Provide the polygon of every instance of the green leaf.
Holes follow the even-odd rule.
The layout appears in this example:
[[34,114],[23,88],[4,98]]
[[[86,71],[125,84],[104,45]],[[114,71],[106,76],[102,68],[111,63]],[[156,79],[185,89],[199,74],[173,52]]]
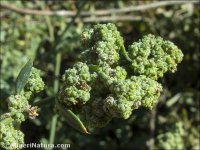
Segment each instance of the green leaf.
[[21,91],[25,86],[29,77],[33,64],[33,63],[30,59],[21,70],[17,78],[16,82],[16,86],[15,90],[16,88],[16,93],[22,92]]
[[75,129],[83,133],[89,134],[89,133],[86,128],[82,122],[78,117],[77,115],[73,113],[70,109],[66,109],[66,110],[59,104],[58,103],[58,107],[61,113],[65,118],[68,124],[74,128]]

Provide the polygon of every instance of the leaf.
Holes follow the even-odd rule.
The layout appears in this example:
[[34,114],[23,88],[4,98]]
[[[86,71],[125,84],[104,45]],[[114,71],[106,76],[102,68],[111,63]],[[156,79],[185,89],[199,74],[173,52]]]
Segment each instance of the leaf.
[[83,133],[89,134],[89,133],[86,128],[82,122],[78,117],[77,115],[73,113],[70,109],[66,109],[66,110],[59,104],[58,103],[58,107],[62,115],[64,115],[65,119],[66,119],[67,123],[75,129]]
[[167,101],[166,106],[169,107],[170,107],[176,103],[180,98],[182,96],[181,93],[178,93],[175,95]]
[[22,92],[21,91],[25,86],[30,75],[31,70],[33,65],[33,63],[30,59],[21,70],[17,78],[16,82],[16,86],[15,90],[16,88],[16,93]]

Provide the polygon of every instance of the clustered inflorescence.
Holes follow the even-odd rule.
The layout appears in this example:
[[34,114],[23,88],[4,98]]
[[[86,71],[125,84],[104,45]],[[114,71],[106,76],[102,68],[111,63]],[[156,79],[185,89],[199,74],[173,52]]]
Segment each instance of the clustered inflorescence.
[[63,76],[63,86],[59,93],[57,103],[62,105],[66,110],[69,109],[73,111],[80,119],[84,123],[87,128],[102,127],[106,125],[112,118],[117,117],[126,119],[129,118],[133,111],[141,106],[151,109],[157,102],[163,87],[157,80],[167,72],[175,72],[176,70],[177,64],[181,62],[183,55],[180,49],[170,41],[167,41],[162,38],[151,35],[144,36],[141,40],[130,45],[126,52],[123,39],[114,24],[109,23],[107,24],[99,24],[81,34],[81,42],[84,50],[80,55],[80,61],[75,64],[71,69],[66,70]]
[[15,95],[11,95],[8,99],[8,108],[9,112],[5,114],[1,115],[1,119],[0,126],[1,126],[0,131],[0,147],[2,147],[6,149],[19,149],[15,146],[24,143],[24,135],[20,130],[20,126],[22,122],[24,122],[27,117],[35,117],[30,114],[29,110],[32,110],[36,107],[32,107],[29,105],[29,101],[33,95],[38,93],[44,89],[44,83],[41,77],[40,76],[40,70],[36,69],[37,68],[32,67],[28,80],[23,90],[19,93]]
[[173,149],[184,149],[184,140],[183,142],[184,132],[183,123],[181,122],[179,122],[177,123],[169,129],[170,130],[166,132],[158,135],[157,137],[158,145],[158,149],[166,149],[164,150]]

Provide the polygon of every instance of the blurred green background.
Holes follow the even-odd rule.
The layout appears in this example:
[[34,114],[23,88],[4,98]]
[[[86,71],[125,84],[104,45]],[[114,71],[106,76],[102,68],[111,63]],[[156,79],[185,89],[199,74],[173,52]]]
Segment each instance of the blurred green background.
[[[160,82],[164,85],[164,90],[156,107],[151,111],[145,109],[141,109],[134,111],[132,117],[127,120],[115,119],[105,128],[97,129],[90,135],[85,135],[74,130],[65,122],[63,118],[59,117],[57,121],[56,128],[55,143],[66,143],[71,144],[71,149],[156,149],[159,142],[156,137],[160,134],[165,133],[171,126],[177,122],[182,122],[184,126],[184,130],[185,134],[183,138],[185,149],[200,149],[199,137],[200,125],[199,78],[200,74],[199,61],[200,53],[199,49],[200,37],[199,31],[200,15],[199,9],[200,5],[198,1],[158,1],[149,0],[147,1],[114,1],[109,0],[97,1],[75,1],[65,0],[61,1],[47,0],[7,1],[1,0],[0,27],[0,40],[1,44],[0,55],[0,63],[1,67],[0,80],[0,114],[7,112],[7,107],[6,98],[13,93],[16,78],[20,70],[30,57],[34,62],[34,66],[42,70],[42,76],[45,82],[46,86],[45,90],[34,98],[32,102],[33,103],[39,100],[53,100],[52,98],[56,93],[55,86],[66,69],[70,67],[77,61],[78,55],[82,50],[79,42],[80,36],[83,30],[97,23],[105,23],[110,22],[115,23],[124,39],[126,46],[139,39],[144,35],[149,33],[160,36],[173,42],[183,51],[184,55],[183,61],[178,67],[178,71],[174,74],[166,74]],[[43,103],[40,108],[40,116],[34,120],[26,120],[22,125],[22,130],[25,134],[25,143],[48,143],[50,134],[52,119],[55,113],[53,110],[55,103]],[[59,73],[55,73],[56,64],[59,69]],[[59,63],[59,56],[61,59]]]

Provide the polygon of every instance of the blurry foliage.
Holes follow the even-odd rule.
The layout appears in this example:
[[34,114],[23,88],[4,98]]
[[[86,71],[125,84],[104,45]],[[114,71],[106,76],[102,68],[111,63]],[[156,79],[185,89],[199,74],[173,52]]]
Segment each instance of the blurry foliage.
[[[184,127],[185,133],[183,138],[185,149],[200,149],[199,139],[200,128],[199,83],[199,77],[200,73],[199,66],[199,59],[200,55],[199,46],[200,41],[199,24],[200,20],[199,3],[194,4],[186,4],[162,7],[141,11],[137,11],[129,14],[136,16],[140,15],[143,19],[139,21],[120,21],[112,22],[117,25],[119,30],[126,41],[125,45],[131,44],[130,42],[140,38],[147,33],[158,35],[175,43],[183,51],[184,55],[183,61],[178,67],[178,71],[172,75],[165,75],[165,78],[161,81],[165,89],[156,108],[156,118],[154,136],[156,140],[157,135],[166,133],[168,127],[177,122],[182,122]],[[57,78],[61,77],[54,77],[55,56],[57,52],[56,46],[62,54],[61,67],[60,75],[64,73],[64,70],[72,66],[77,60],[79,53],[82,49],[79,42],[80,35],[84,28],[92,25],[97,22],[91,23],[77,22],[61,37],[62,33],[68,24],[66,17],[56,16],[24,15],[12,12],[1,8],[0,35],[1,46],[0,57],[1,72],[0,77],[0,107],[1,105],[0,113],[7,112],[6,98],[14,92],[14,84],[17,76],[22,67],[27,61],[30,58],[34,60],[34,66],[42,70],[43,78],[46,85],[46,90],[38,95],[34,101],[41,100],[47,97],[53,96],[53,81]],[[144,109],[135,111],[131,118],[127,120],[115,119],[106,127],[102,129],[97,129],[92,135],[84,135],[74,130],[65,122],[63,118],[59,118],[57,125],[55,143],[69,143],[73,149],[92,149],[96,148],[107,149],[145,149],[150,147],[150,141],[152,134],[150,130],[149,123],[152,119],[152,114]],[[34,120],[26,120],[22,125],[22,129],[25,134],[25,143],[38,142],[48,143],[51,120],[53,113],[53,104],[49,105],[44,104],[40,112],[40,116]],[[68,1],[61,3],[57,1],[49,0],[45,1],[1,1],[1,3],[6,3],[15,5],[20,8],[55,10],[66,9],[77,11],[77,1]],[[114,1],[104,2],[100,1],[94,2],[90,1],[84,6],[84,10],[107,9],[111,9],[133,5],[151,3],[143,1]],[[160,141],[156,141],[155,147],[156,149]]]

